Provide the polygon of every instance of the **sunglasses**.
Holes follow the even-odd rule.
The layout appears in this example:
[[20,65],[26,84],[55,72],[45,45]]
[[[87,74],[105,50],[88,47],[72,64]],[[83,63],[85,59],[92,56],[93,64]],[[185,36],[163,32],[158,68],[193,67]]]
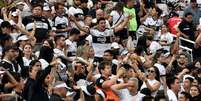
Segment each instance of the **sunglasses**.
[[150,70],[147,71],[150,73],[154,73],[156,71]]

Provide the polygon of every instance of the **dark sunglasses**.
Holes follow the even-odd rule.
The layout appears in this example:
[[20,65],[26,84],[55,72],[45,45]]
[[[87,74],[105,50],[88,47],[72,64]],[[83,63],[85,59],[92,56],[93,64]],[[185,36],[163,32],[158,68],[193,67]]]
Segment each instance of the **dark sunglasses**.
[[147,71],[150,73],[154,73],[156,71],[150,70]]

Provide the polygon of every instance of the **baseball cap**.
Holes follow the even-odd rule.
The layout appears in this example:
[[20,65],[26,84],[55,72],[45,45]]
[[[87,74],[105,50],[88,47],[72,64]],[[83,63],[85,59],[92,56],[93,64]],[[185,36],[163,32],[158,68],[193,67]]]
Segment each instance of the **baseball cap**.
[[117,42],[113,42],[111,45],[111,48],[118,49],[120,48],[118,43]]
[[62,82],[58,82],[60,83],[55,83],[54,88],[61,88],[72,89],[65,84],[67,83]]
[[20,35],[19,37],[18,35],[17,41],[22,41],[29,40],[29,37],[26,35]]
[[44,6],[43,9],[43,11],[50,11],[52,9],[48,6]]
[[8,21],[4,21],[1,23],[1,27],[4,28],[11,28],[12,26]]

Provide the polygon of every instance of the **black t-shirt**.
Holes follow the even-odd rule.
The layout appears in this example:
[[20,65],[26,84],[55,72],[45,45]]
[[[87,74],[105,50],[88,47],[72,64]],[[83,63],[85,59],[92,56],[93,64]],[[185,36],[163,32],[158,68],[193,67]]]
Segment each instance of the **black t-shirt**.
[[22,21],[22,22],[25,26],[26,30],[31,31],[33,30],[34,22],[35,20],[36,22],[36,32],[35,30],[36,43],[41,43],[46,39],[48,38],[48,33],[51,28],[51,27],[48,20],[44,17],[43,16],[39,17],[33,16],[29,16],[25,17]]
[[188,36],[190,40],[195,40],[194,33],[195,28],[192,22],[189,22],[184,19],[183,19],[181,23],[180,23],[178,27],[181,32]]
[[7,62],[3,60],[3,61],[0,62],[0,66],[1,66],[11,72],[14,72],[15,70],[14,71],[15,67],[12,63]]

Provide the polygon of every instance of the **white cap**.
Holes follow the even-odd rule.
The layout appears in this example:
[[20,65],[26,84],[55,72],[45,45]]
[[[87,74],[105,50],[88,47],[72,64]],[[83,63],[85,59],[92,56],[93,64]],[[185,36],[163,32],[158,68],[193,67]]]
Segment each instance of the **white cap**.
[[188,75],[184,75],[183,79],[183,83],[186,78],[190,78],[195,79],[193,76],[186,74]]
[[29,40],[29,37],[26,35],[21,35],[23,36],[19,36],[17,39],[17,41],[22,41]]
[[45,11],[50,11],[52,9],[48,6],[44,6],[43,9]]
[[77,14],[83,14],[83,11],[80,9],[76,9],[74,15]]
[[111,45],[111,48],[118,49],[120,48],[118,43],[117,42],[113,42]]
[[65,87],[63,88],[72,89],[65,84],[67,83],[61,83],[59,84],[54,86],[54,88],[60,88]]

